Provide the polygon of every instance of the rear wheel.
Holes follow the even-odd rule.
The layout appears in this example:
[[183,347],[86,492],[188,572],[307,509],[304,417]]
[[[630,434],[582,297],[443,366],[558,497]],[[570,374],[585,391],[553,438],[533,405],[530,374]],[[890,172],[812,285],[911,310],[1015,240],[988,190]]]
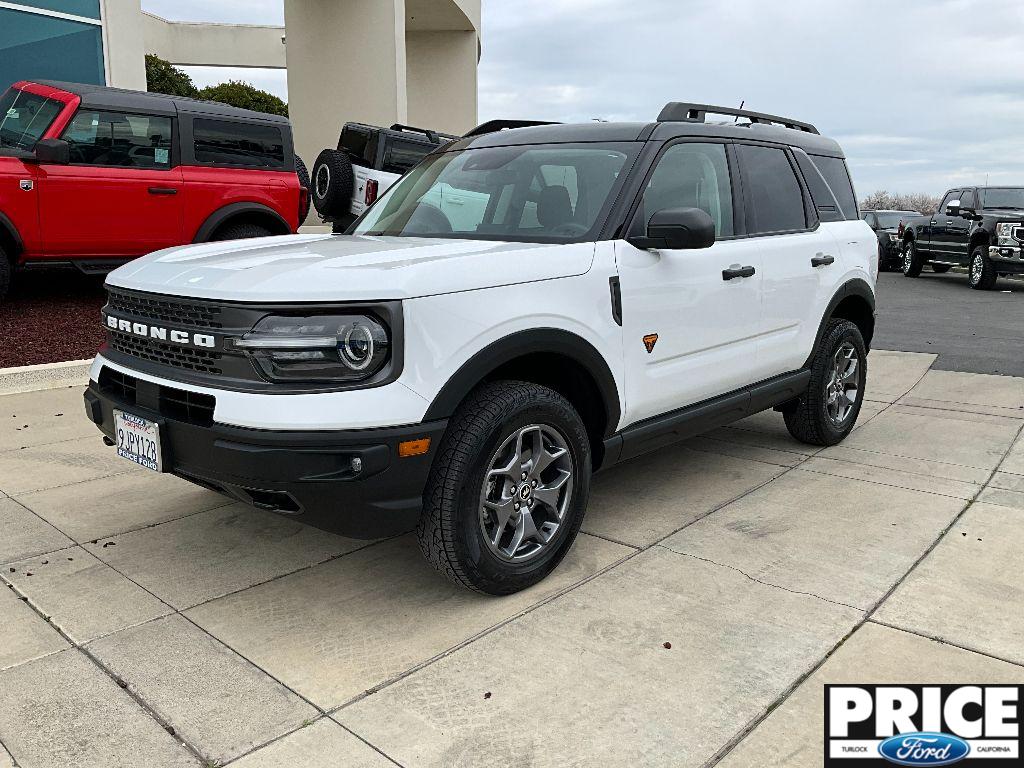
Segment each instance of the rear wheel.
[[802,442],[815,445],[827,446],[839,443],[852,431],[862,404],[866,379],[867,350],[860,330],[854,323],[843,319],[832,319],[827,324],[820,344],[811,364],[811,378],[807,388],[795,404],[783,410],[786,425],[791,435]]
[[210,240],[215,241],[223,241],[267,237],[274,235],[271,231],[264,227],[256,224],[240,223],[225,226],[219,229]]
[[429,562],[456,584],[494,595],[511,594],[541,581],[557,566],[573,543],[583,519],[589,493],[592,454],[585,427],[573,406],[556,391],[531,383],[502,381],[483,385],[467,399],[451,421],[443,439],[425,491],[423,512],[417,530],[420,547]]
[[902,269],[903,274],[908,277],[918,277],[922,271],[923,263],[916,249],[915,241],[911,240],[907,240],[904,246]]
[[990,290],[995,286],[998,276],[994,264],[988,257],[984,246],[977,246],[971,254],[971,262],[969,274],[969,283],[972,288],[980,290]]

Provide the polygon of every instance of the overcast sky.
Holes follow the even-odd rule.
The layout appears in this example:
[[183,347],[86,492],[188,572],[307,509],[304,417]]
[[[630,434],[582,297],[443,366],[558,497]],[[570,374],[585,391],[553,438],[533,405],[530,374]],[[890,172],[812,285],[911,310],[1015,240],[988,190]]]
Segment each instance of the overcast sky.
[[[1024,2],[1013,0],[635,0],[484,0],[482,55],[479,76],[481,121],[497,116],[572,121],[596,119],[652,120],[666,101],[677,100],[735,105],[810,121],[843,144],[860,195],[876,190],[937,193],[961,183],[1024,184]],[[145,9],[173,19],[283,24],[282,0],[142,0]],[[190,69],[200,85],[238,76],[286,96],[284,72]]]

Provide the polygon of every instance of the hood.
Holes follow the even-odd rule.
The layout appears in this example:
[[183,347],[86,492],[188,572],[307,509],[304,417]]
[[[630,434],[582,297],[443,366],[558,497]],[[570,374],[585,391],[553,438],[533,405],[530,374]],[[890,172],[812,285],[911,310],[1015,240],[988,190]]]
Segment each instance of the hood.
[[365,301],[412,298],[581,275],[589,271],[595,251],[594,243],[556,245],[455,239],[321,235],[296,235],[240,241],[220,242],[174,248],[147,255],[113,271],[106,280],[109,285],[141,291],[227,301],[306,302]]

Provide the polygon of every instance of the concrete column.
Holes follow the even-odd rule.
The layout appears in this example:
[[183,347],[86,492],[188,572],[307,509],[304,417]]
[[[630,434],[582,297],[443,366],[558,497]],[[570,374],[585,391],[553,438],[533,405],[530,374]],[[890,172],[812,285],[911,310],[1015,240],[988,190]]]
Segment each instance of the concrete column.
[[106,62],[107,85],[114,87],[146,91],[146,84],[143,37],[140,32],[141,8],[141,0],[102,0],[102,7],[101,11],[104,24],[104,54]]
[[289,111],[293,123],[297,150],[310,167],[321,149],[336,147],[342,125],[349,120],[384,125],[407,121],[405,0],[285,0],[289,104]]
[[478,36],[475,31],[409,31],[406,38],[407,52],[408,113],[410,124],[456,134],[464,133],[477,124],[477,80]]

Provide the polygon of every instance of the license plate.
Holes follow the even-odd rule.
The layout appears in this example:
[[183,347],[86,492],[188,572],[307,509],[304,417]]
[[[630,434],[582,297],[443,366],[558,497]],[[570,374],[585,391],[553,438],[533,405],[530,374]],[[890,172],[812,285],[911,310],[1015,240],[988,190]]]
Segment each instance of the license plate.
[[118,455],[156,472],[162,472],[162,460],[160,446],[159,425],[153,422],[123,411],[114,410],[115,438]]

